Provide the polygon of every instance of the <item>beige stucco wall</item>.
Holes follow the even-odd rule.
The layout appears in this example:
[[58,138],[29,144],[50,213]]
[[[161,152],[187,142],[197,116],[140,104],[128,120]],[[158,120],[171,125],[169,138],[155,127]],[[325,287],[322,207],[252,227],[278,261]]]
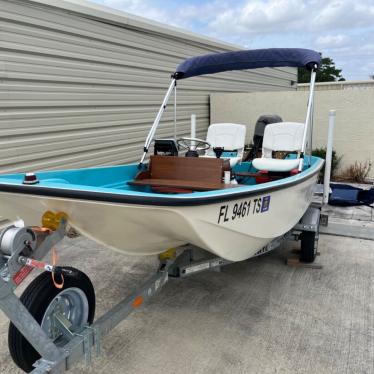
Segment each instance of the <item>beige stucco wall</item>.
[[[374,90],[362,89],[358,90],[326,91],[316,91],[315,106],[313,147],[326,146],[328,126],[328,115],[330,109],[336,109],[336,122],[334,142],[334,148],[339,155],[343,155],[342,164],[343,168],[357,161],[363,161],[367,160],[373,163],[374,159]],[[257,118],[263,114],[279,114],[284,121],[304,122],[306,110],[308,91],[285,91],[283,92],[233,93],[216,93],[211,96],[211,123],[224,122],[242,123],[247,125],[247,142],[251,139]],[[374,179],[374,163],[369,177]]]

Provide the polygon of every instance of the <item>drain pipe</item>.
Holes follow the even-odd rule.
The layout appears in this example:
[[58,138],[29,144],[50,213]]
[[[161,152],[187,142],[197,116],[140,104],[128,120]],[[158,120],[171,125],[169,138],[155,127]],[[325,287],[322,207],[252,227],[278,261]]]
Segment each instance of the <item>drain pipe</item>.
[[328,203],[329,196],[330,190],[331,166],[332,162],[333,135],[334,131],[336,115],[336,110],[329,110],[329,122],[328,133],[325,163],[324,181],[323,188],[323,203],[324,205]]

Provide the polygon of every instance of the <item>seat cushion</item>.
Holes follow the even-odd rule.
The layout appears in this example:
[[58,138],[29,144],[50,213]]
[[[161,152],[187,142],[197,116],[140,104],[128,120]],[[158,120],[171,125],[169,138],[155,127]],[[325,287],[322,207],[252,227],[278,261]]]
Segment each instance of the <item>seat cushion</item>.
[[252,161],[252,164],[256,169],[261,170],[276,172],[285,172],[290,171],[296,168],[298,168],[300,161],[300,159],[283,159],[261,158],[257,158]]

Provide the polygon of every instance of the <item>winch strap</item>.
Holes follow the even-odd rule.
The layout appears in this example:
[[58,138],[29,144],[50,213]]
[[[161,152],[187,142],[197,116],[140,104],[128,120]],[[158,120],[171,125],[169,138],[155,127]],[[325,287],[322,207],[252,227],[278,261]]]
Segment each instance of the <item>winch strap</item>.
[[[55,278],[55,271],[52,271],[51,276],[52,274],[52,279],[54,286],[58,289],[62,289],[64,285],[64,277],[61,271],[61,274],[60,272],[61,279],[61,283],[58,283]],[[54,270],[57,266],[58,256],[57,252],[53,246],[51,255],[52,257],[52,264]]]

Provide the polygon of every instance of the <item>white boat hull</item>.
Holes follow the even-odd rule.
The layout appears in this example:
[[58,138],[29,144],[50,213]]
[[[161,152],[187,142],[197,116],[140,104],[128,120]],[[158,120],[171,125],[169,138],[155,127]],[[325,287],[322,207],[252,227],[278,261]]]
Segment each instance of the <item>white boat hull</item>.
[[148,255],[160,253],[172,247],[190,243],[231,261],[240,261],[251,257],[273,239],[287,232],[299,221],[311,202],[317,174],[298,183],[267,192],[263,191],[249,197],[205,205],[183,206],[159,206],[103,202],[12,193],[0,193],[1,216],[11,219],[22,218],[27,225],[40,225],[43,213],[49,210],[65,212],[69,218],[69,223],[85,236],[123,253],[134,255]]

